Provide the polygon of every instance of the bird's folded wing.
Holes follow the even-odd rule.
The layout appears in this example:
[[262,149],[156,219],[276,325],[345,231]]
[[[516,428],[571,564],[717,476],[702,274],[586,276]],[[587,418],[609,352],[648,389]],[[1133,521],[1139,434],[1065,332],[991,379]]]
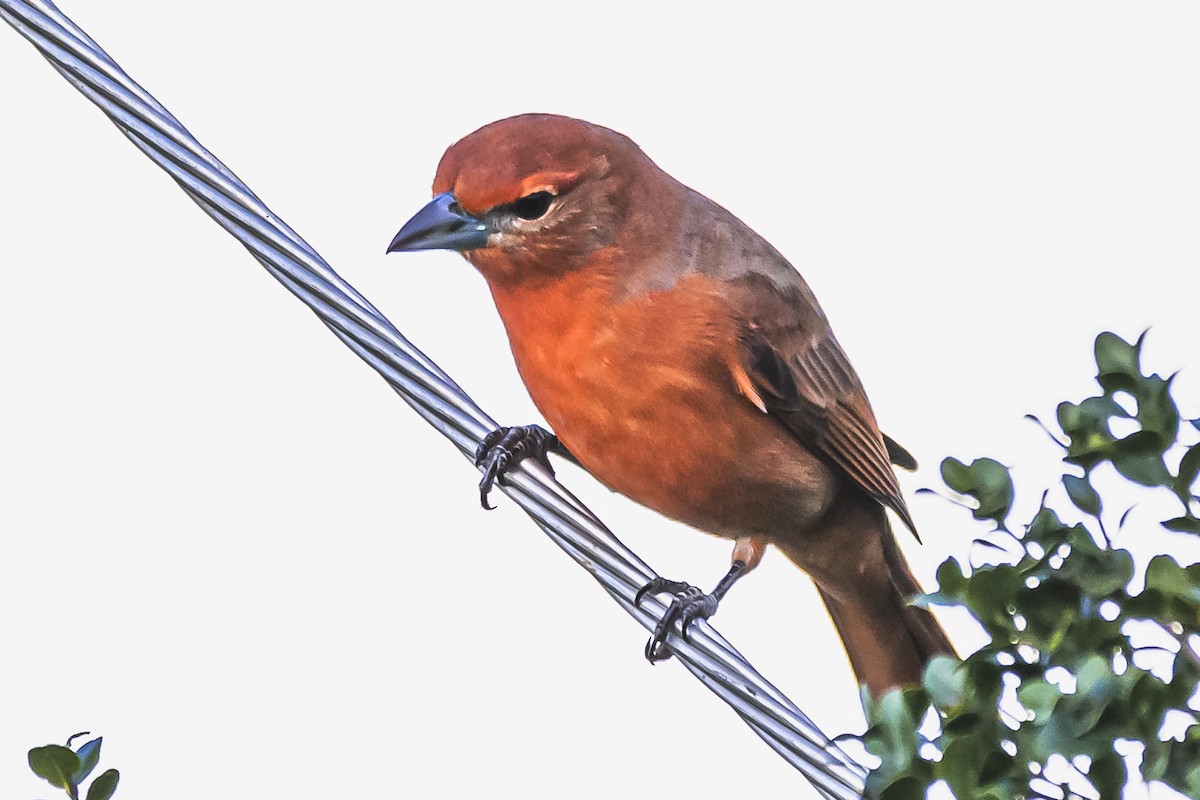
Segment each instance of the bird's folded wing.
[[743,325],[741,347],[743,367],[766,411],[778,419],[802,444],[816,451],[879,502],[893,509],[915,535],[915,526],[901,494],[891,462],[915,468],[915,460],[904,449],[881,434],[860,381],[818,309],[808,306],[806,291],[788,299],[789,292],[773,285],[771,302],[765,303],[761,282],[752,295],[755,300],[739,309]]

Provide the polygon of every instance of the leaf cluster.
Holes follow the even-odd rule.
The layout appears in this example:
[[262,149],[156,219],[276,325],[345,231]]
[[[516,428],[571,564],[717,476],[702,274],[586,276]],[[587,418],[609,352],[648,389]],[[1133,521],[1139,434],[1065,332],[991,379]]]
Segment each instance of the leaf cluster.
[[[102,740],[100,736],[83,744],[76,750],[72,750],[70,745],[74,740],[88,734],[82,733],[68,738],[66,746],[51,744],[31,749],[28,754],[28,762],[33,772],[51,784],[64,790],[72,800],[79,800],[81,786],[98,765]],[[93,779],[84,796],[84,800],[109,800],[113,795],[119,781],[119,772],[115,769],[108,769]]]
[[[984,457],[967,464],[952,458],[942,463],[943,481],[955,492],[970,499],[974,518],[995,523],[991,537],[1007,537],[1003,548],[990,539],[977,540],[991,549],[1011,553],[1004,562],[967,570],[952,558],[937,569],[938,591],[915,602],[967,608],[991,640],[964,660],[940,657],[927,666],[922,685],[866,699],[869,727],[863,742],[882,761],[868,779],[868,794],[883,800],[924,797],[928,785],[943,780],[957,798],[1117,798],[1133,775],[1114,743],[1143,748],[1141,779],[1162,782],[1189,797],[1200,797],[1200,728],[1196,714],[1200,661],[1194,636],[1200,635],[1200,565],[1182,566],[1168,554],[1156,555],[1139,576],[1131,552],[1112,543],[1103,523],[1103,496],[1092,480],[1105,464],[1144,493],[1169,494],[1179,510],[1159,524],[1182,535],[1200,534],[1199,501],[1193,491],[1200,468],[1199,420],[1181,420],[1168,379],[1143,373],[1140,362],[1141,339],[1132,344],[1105,332],[1094,343],[1099,393],[1078,403],[1062,402],[1056,412],[1065,462],[1080,473],[1061,477],[1066,497],[1083,515],[1083,524],[1065,524],[1043,493],[1037,514],[1015,534],[1008,529],[1015,489],[1007,468]],[[1157,634],[1163,646],[1144,647],[1139,629]],[[1119,526],[1119,543],[1140,532],[1124,525],[1128,511]]]

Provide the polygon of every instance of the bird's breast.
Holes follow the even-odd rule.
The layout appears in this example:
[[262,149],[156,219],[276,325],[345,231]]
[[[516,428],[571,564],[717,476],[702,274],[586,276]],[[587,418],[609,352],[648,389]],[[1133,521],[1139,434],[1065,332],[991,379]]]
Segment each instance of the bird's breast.
[[716,283],[702,276],[688,276],[669,289],[614,300],[611,283],[603,274],[574,273],[537,288],[492,289],[507,330],[516,363],[531,396],[550,426],[586,469],[608,486],[666,515],[720,535],[770,534],[769,527],[795,528],[801,517],[822,511],[834,493],[834,480],[826,467],[782,431],[781,427],[740,394],[732,371],[738,359],[738,328]]

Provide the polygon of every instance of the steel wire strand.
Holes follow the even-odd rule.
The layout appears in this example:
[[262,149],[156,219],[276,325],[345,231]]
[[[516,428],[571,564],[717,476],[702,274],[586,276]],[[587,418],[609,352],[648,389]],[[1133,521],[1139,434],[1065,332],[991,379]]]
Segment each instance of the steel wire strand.
[[[358,356],[371,365],[416,412],[470,458],[481,436],[498,426],[436,364],[408,341],[384,316],[329,266],[300,236],[275,216],[227,167],[201,146],[171,114],[133,80],[90,37],[47,0],[0,0],[0,15],[39,50],[64,77],[105,112],[132,143],[175,179],[184,191],[223,228],[240,241],[269,272],[306,305]],[[847,800],[862,796],[865,770],[823,733],[704,621],[694,625],[688,641],[673,633],[667,642],[686,669],[731,706],[767,744],[801,772],[825,797]],[[655,574],[642,560],[624,546],[594,515],[537,464],[522,464],[501,487],[572,559],[588,570],[620,605],[650,631],[667,608],[659,598],[647,598],[639,608],[632,603],[635,592]]]

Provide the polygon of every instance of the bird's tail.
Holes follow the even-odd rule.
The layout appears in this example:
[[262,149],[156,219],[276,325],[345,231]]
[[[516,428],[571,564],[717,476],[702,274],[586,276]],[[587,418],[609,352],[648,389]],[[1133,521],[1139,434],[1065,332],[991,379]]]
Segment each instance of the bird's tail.
[[929,611],[908,604],[907,600],[923,592],[912,573],[892,534],[886,530],[883,536],[883,557],[890,579],[887,586],[877,587],[867,596],[857,592],[854,597],[840,597],[817,584],[817,588],[841,638],[857,679],[877,698],[893,687],[919,684],[925,664],[936,655],[957,655],[943,628]]

